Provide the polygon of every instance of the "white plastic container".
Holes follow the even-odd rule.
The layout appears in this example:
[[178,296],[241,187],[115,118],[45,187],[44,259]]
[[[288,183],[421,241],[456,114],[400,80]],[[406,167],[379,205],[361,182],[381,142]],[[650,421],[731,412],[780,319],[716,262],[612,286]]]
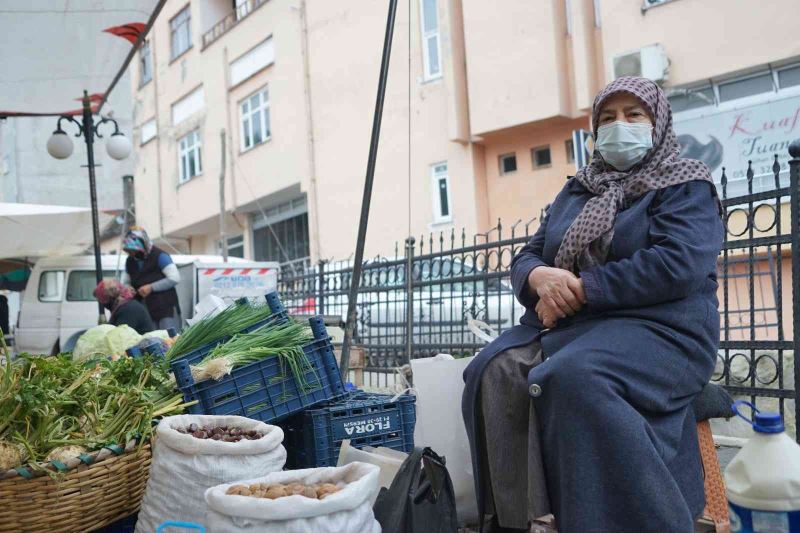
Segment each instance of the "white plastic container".
[[[750,402],[738,401],[734,404],[734,412],[752,424],[755,434],[734,458],[725,470],[725,480],[730,511],[731,531],[743,533],[779,533],[800,532],[800,446],[784,432],[783,422],[779,414],[760,412]],[[748,405],[753,409],[754,419],[749,420],[738,412],[739,405]]]

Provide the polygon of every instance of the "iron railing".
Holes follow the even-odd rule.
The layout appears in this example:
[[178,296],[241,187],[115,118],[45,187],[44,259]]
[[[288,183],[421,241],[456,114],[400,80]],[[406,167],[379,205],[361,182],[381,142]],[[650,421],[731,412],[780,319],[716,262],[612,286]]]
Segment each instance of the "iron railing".
[[[538,224],[538,218],[506,228],[499,224],[489,232],[468,238],[464,231],[407,239],[404,246],[396,245],[392,257],[378,257],[365,262],[358,299],[355,343],[367,349],[367,375],[385,375],[412,358],[427,357],[442,352],[457,356],[472,355],[486,344],[469,329],[470,319],[483,321],[499,333],[516,324],[524,310],[514,297],[509,279],[511,259],[529,239]],[[772,171],[773,188],[766,191],[760,176],[754,193],[754,172],[748,167],[746,193],[738,186],[736,197],[728,197],[728,181],[723,169],[720,190],[727,213],[725,244],[719,260],[721,339],[717,369],[713,378],[736,396],[748,398],[759,407],[782,412],[790,429],[794,424],[793,406],[797,397],[795,382],[800,366],[793,356],[800,342],[800,243],[800,143],[787,170],[780,167],[776,156]],[[322,262],[301,272],[285,270],[278,284],[289,311],[345,316],[352,269],[351,261]]]
[[265,4],[269,0],[248,0],[241,4],[229,13],[209,30],[202,35],[202,49],[204,49],[220,38],[231,29],[258,8]]

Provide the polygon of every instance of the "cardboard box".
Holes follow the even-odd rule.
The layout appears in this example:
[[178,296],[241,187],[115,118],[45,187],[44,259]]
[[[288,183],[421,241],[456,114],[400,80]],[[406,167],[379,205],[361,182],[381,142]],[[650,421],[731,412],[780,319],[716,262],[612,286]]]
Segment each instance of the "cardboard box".
[[[365,351],[363,347],[356,346],[352,346],[350,350],[349,369],[364,369],[366,360]],[[342,345],[334,345],[334,352],[337,364],[341,366],[341,361]]]

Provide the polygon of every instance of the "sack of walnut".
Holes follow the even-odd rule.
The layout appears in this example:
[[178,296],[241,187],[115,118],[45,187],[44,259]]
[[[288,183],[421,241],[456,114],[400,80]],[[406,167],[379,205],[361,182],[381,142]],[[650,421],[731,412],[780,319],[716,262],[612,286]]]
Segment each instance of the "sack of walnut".
[[136,533],[153,533],[158,525],[168,520],[179,520],[203,524],[206,513],[205,490],[214,486],[280,471],[285,464],[286,452],[282,444],[283,432],[279,427],[268,425],[262,422],[238,416],[180,415],[162,419],[157,428],[150,473],[136,527]]
[[[355,462],[342,467],[333,467],[277,472],[258,478],[220,485],[207,490],[205,495],[208,511],[205,523],[212,533],[239,533],[248,532],[271,533],[339,533],[343,532],[380,533],[381,529],[373,514],[371,503],[378,491],[379,467],[370,464]],[[238,485],[247,486],[258,485],[262,487],[289,486],[295,484],[318,487],[335,485],[338,489],[314,498],[301,494],[287,495],[273,498],[275,494],[244,495],[228,493],[231,488]]]

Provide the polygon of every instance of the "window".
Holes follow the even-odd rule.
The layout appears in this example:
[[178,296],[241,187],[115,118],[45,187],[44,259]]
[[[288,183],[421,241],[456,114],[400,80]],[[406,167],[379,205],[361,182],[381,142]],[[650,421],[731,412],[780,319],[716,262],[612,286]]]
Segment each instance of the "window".
[[179,140],[179,162],[180,170],[179,183],[184,183],[188,181],[193,177],[201,175],[202,171],[201,150],[201,143],[199,130],[194,130]]
[[452,220],[451,206],[451,202],[449,190],[449,180],[447,163],[440,163],[431,166],[434,222],[446,222]]
[[156,119],[154,118],[142,124],[140,131],[141,139],[139,144],[143,145],[157,136],[157,126]]
[[500,174],[503,175],[517,171],[517,162],[515,153],[510,153],[508,154],[500,155],[499,158]]
[[572,25],[572,17],[571,0],[564,0],[565,7],[566,29],[566,35],[571,36],[573,32]]
[[276,261],[282,264],[293,263],[306,259],[310,256],[310,251],[308,225],[308,213],[304,212],[281,220],[277,219],[253,230],[255,261]]
[[269,96],[268,89],[266,88],[249,97],[241,103],[241,122],[242,144],[242,151],[247,150],[271,138],[270,121]]
[[551,164],[551,152],[549,146],[535,148],[531,149],[533,165],[534,169],[548,168]]
[[778,80],[780,88],[785,88],[800,85],[800,65],[798,65],[787,68],[778,71]]
[[771,92],[774,90],[773,83],[773,76],[769,73],[765,73],[720,84],[718,88],[720,101],[723,102],[754,95],[761,93]]
[[572,139],[565,140],[565,147],[566,157],[567,163],[574,163],[575,161],[574,144]]
[[39,301],[44,302],[61,302],[65,275],[64,271],[46,271],[41,274],[39,281],[38,294]]
[[231,237],[227,239],[228,256],[233,257],[244,258],[244,238],[241,234],[240,236]]
[[421,10],[422,41],[424,72],[424,77],[427,81],[441,76],[440,49],[439,24],[438,21],[438,0],[420,0]]
[[140,87],[152,80],[152,58],[150,48],[150,42],[145,40],[139,51],[140,73]]
[[709,106],[715,104],[713,87],[707,86],[699,88],[689,89],[670,96],[668,98],[673,113]]
[[[72,271],[69,275],[67,285],[67,293],[66,297],[67,301],[95,301],[94,292],[97,282],[94,270],[82,270],[80,271]],[[115,277],[115,271],[103,271],[103,278],[111,278]]]
[[186,52],[192,46],[191,39],[191,20],[190,7],[188,4],[184,9],[177,14],[170,22],[171,38],[171,58],[174,59]]

